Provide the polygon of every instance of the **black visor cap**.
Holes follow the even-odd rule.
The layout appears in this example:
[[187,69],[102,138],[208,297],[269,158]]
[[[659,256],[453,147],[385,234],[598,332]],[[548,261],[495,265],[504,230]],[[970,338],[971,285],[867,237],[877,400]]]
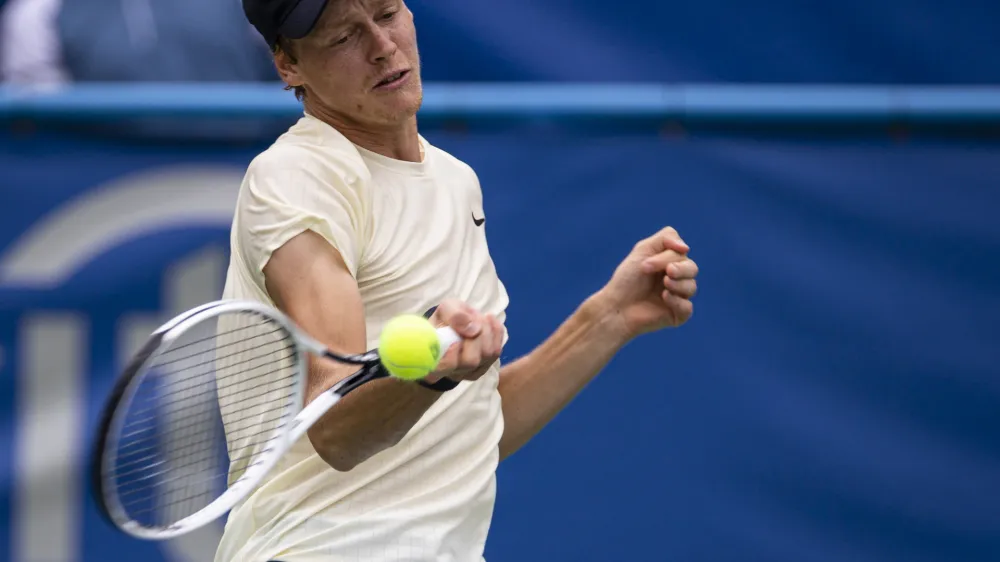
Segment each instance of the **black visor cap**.
[[245,15],[249,21],[263,37],[270,47],[274,48],[279,36],[291,39],[299,39],[305,37],[311,32],[327,4],[329,0],[242,0]]

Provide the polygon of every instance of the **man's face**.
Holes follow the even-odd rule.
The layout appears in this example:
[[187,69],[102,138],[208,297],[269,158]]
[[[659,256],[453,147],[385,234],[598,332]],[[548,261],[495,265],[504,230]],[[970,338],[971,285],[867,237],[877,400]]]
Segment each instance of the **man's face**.
[[329,114],[347,122],[368,125],[393,125],[411,117],[419,109],[422,99],[419,60],[413,16],[402,0],[330,0],[315,28],[307,37],[293,43],[294,64],[285,54],[279,54],[276,60],[280,71],[287,84],[306,86],[306,105],[315,111]]

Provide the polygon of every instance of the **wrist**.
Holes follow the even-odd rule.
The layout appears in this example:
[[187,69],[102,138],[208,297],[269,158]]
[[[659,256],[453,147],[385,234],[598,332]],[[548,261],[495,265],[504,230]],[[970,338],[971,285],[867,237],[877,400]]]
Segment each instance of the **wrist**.
[[622,347],[635,337],[630,329],[621,309],[613,299],[602,289],[584,301],[578,312],[601,340],[614,343],[618,347]]
[[[440,393],[449,391],[458,386],[458,383],[444,376],[437,376],[433,373],[423,380],[418,381],[419,386],[432,391]],[[436,304],[424,313],[424,317],[430,319],[438,308]]]
[[425,380],[417,380],[418,384],[422,387],[429,390],[440,393],[449,391],[457,387],[459,383],[447,377],[442,377],[432,382]]

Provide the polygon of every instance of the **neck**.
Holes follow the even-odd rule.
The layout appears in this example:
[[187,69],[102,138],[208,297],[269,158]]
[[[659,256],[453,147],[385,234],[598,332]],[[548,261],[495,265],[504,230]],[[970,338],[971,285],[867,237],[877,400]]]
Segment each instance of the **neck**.
[[416,116],[411,116],[399,124],[380,126],[374,126],[366,125],[326,110],[320,107],[311,107],[307,100],[306,109],[309,114],[323,121],[338,131],[353,143],[365,149],[387,157],[403,161],[418,162],[422,161],[422,157],[418,134]]

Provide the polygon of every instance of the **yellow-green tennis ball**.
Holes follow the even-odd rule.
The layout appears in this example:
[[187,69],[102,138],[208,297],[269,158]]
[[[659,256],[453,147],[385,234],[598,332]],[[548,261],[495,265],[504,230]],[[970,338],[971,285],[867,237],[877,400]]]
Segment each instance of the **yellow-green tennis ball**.
[[383,364],[391,375],[402,379],[413,380],[423,378],[435,368],[440,358],[440,343],[436,331],[428,319],[417,315],[400,315],[390,320],[385,326],[381,334],[378,350]]

